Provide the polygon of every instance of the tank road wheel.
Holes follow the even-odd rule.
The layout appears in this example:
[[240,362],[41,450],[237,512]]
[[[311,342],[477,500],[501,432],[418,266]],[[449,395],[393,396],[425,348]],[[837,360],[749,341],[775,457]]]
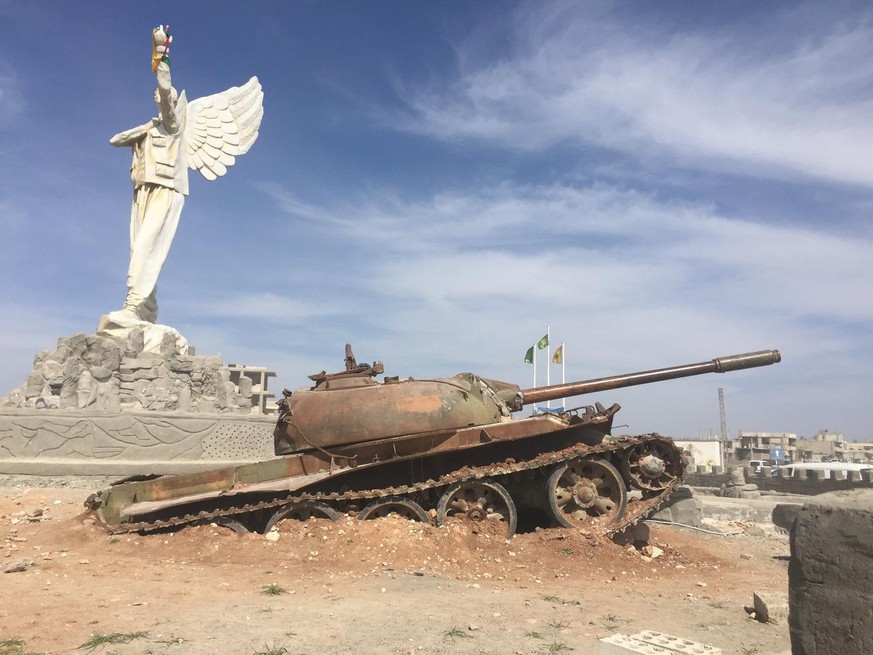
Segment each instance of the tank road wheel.
[[608,461],[600,459],[576,459],[556,468],[548,479],[546,488],[547,498],[547,510],[554,520],[564,527],[576,528],[586,532],[595,532],[618,523],[624,514],[627,504],[627,494],[625,485],[618,471]]
[[681,465],[680,454],[671,444],[655,440],[637,444],[628,450],[624,455],[621,465],[622,472],[625,478],[631,485],[640,490],[657,492],[665,489],[677,479],[681,473]]
[[511,537],[515,532],[517,524],[517,513],[514,501],[503,486],[495,482],[473,480],[454,484],[447,489],[440,499],[437,507],[436,526],[443,526],[447,519],[456,518],[463,519],[475,525],[486,521],[503,522],[506,526],[506,538]]
[[392,497],[377,500],[369,504],[358,514],[358,518],[363,520],[379,518],[387,516],[393,513],[403,518],[426,523],[430,523],[430,519],[426,511],[417,503],[411,500],[400,497]]
[[311,518],[326,518],[334,522],[339,520],[339,515],[335,510],[326,504],[315,501],[304,501],[297,503],[293,503],[280,508],[269,520],[264,529],[264,534],[268,533],[282,522],[286,520],[290,520],[305,521]]

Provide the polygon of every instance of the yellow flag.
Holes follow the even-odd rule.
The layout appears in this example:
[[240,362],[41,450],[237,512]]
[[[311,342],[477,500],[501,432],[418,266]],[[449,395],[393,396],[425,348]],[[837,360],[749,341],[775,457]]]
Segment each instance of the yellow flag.
[[552,362],[558,364],[563,363],[563,344],[557,348],[554,353],[552,357]]

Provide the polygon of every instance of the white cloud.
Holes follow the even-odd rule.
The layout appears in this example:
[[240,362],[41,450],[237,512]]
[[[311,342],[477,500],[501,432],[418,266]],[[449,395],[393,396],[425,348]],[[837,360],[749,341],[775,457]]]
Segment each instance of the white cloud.
[[238,294],[232,293],[210,301],[196,300],[186,304],[187,311],[196,316],[203,317],[247,318],[294,323],[320,317],[327,317],[337,312],[323,303],[308,303],[272,292],[255,292]]
[[557,13],[552,4],[541,11],[532,9],[514,24],[512,53],[501,61],[483,60],[461,48],[459,77],[446,88],[408,90],[405,96],[414,113],[406,128],[445,139],[482,138],[510,148],[534,149],[565,141],[603,146],[646,158],[668,157],[691,166],[777,176],[800,174],[868,186],[873,184],[873,160],[868,153],[873,140],[873,103],[868,92],[873,81],[873,27],[869,16],[862,15],[851,27],[810,22],[803,32],[764,33],[727,27],[722,31],[677,34],[651,29],[618,12],[594,17],[584,4],[570,3]]
[[708,306],[728,305],[750,311],[775,311],[795,317],[819,315],[846,320],[873,319],[873,305],[857,299],[873,297],[873,244],[868,237],[846,238],[799,226],[773,226],[719,216],[710,206],[660,201],[655,197],[602,184],[587,186],[551,185],[514,187],[507,184],[470,194],[444,192],[428,200],[405,203],[378,195],[320,210],[326,225],[334,225],[341,215],[353,242],[375,244],[390,256],[361,270],[371,271],[370,290],[388,297],[408,298],[442,304],[492,296],[503,300],[533,296],[562,298],[571,283],[590,305],[603,308],[682,298]]

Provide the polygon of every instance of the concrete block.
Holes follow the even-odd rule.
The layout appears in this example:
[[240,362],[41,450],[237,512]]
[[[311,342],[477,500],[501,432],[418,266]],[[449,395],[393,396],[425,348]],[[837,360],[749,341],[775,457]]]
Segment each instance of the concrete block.
[[628,636],[619,633],[599,640],[599,655],[721,655],[721,649],[705,644],[666,634],[653,631],[643,631],[634,635]]
[[671,653],[665,649],[638,641],[631,637],[619,634],[599,639],[598,655],[671,655]]
[[789,611],[788,598],[787,594],[779,592],[754,592],[753,597],[753,604],[756,620],[766,623],[784,624],[787,620]]
[[671,519],[674,523],[678,523],[695,527],[699,527],[702,523],[703,514],[702,513],[702,503],[699,499],[693,498],[686,498],[670,504]]
[[873,536],[873,488],[849,491],[839,491],[817,496],[804,505],[798,514],[791,535],[791,559],[789,565],[789,629],[793,655],[821,655],[825,653],[873,653]]
[[709,645],[696,642],[682,638],[650,630],[638,633],[632,636],[635,638],[646,643],[667,649],[671,653],[675,653],[685,655],[721,655],[721,649]]

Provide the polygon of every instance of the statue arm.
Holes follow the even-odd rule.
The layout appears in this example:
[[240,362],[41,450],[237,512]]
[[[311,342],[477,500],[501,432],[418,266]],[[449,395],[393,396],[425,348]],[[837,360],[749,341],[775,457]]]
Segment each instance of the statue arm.
[[156,74],[158,85],[158,99],[162,121],[168,132],[175,133],[179,131],[180,127],[179,117],[176,111],[176,105],[172,97],[172,89],[170,67],[166,61],[160,61],[157,66]]
[[110,139],[110,144],[117,147],[127,146],[131,146],[145,137],[149,129],[153,127],[156,119],[152,119],[147,123],[130,129],[115,135]]

